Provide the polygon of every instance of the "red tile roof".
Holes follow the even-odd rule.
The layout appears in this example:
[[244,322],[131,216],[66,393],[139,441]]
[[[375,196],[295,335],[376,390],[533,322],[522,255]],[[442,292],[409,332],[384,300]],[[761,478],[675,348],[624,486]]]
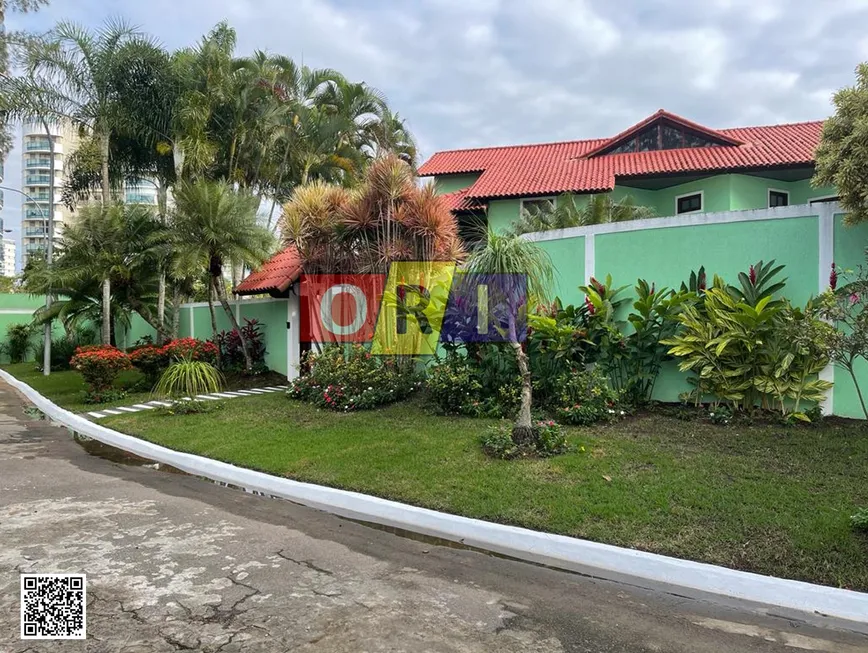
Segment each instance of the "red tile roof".
[[252,273],[241,282],[235,289],[235,293],[242,295],[268,294],[276,294],[283,293],[300,276],[302,269],[301,259],[295,247],[290,247],[272,256],[259,270]]
[[[437,152],[419,168],[419,174],[424,176],[480,172],[480,177],[466,190],[466,197],[473,199],[542,195],[569,192],[605,192],[613,189],[617,178],[624,178],[670,174],[744,170],[813,164],[822,126],[821,121],[771,126],[710,130],[673,114],[659,112],[613,138]],[[705,147],[594,155],[661,118],[676,122],[717,140],[734,144]]]
[[449,209],[454,212],[464,212],[485,210],[486,206],[485,203],[477,199],[467,197],[468,189],[463,189],[450,193],[439,195],[440,199],[445,202]]

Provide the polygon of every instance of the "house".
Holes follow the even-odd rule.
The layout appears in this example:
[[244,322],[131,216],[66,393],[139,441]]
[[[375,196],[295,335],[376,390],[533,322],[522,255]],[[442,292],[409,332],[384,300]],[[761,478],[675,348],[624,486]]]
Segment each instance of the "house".
[[558,195],[566,193],[588,196],[598,193],[611,193],[615,201],[631,195],[636,204],[653,208],[659,216],[785,206],[837,199],[835,188],[813,188],[811,184],[822,121],[778,125],[715,130],[661,110],[611,138],[445,151],[437,152],[418,169],[421,176],[432,176],[440,192],[460,221],[483,217],[493,229],[506,229],[520,217],[522,209],[557,202]]

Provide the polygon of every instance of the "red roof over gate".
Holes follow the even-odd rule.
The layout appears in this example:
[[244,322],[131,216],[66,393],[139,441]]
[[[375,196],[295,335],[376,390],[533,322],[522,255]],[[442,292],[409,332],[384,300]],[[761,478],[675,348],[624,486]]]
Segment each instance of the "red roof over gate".
[[258,270],[253,272],[240,283],[235,289],[235,293],[240,295],[271,294],[280,294],[286,291],[293,282],[299,278],[302,270],[302,265],[300,257],[295,247],[289,247],[271,258]]

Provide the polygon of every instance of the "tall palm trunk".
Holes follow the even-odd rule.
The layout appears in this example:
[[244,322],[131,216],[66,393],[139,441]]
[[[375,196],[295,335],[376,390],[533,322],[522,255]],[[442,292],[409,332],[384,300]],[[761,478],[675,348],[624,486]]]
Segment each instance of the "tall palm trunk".
[[177,339],[180,332],[180,315],[182,300],[181,294],[177,288],[173,289],[172,306],[172,320],[171,335],[172,339]]
[[512,437],[517,444],[532,443],[535,436],[532,421],[531,409],[532,403],[532,380],[528,357],[521,343],[513,341],[511,345],[515,354],[522,382],[520,410],[515,424],[513,428]]
[[107,129],[103,127],[100,133],[101,163],[102,204],[107,205],[110,201],[111,194],[109,170],[110,142],[110,136]]
[[277,183],[275,189],[275,196],[273,199],[271,208],[269,215],[267,226],[270,230],[277,199],[277,194],[280,190],[280,187],[283,181],[285,168],[290,150],[290,144],[288,141],[284,151]]
[[111,344],[111,287],[110,280],[107,276],[102,283],[102,308],[101,335],[102,343],[106,345]]
[[[157,305],[157,320],[158,324],[157,333],[157,337],[158,343],[162,344],[166,339],[165,317],[166,297],[166,264],[165,260],[161,260],[159,266],[159,279]],[[157,188],[158,212],[161,223],[165,226],[167,219],[167,191],[164,183],[158,183]]]
[[[216,292],[216,285],[212,276],[211,278],[208,291],[208,304],[212,328],[213,342],[217,343],[217,337],[218,333],[216,315],[214,304],[214,299]],[[217,363],[218,367],[222,368],[222,353],[219,345],[217,348]]]
[[252,372],[253,365],[248,342],[242,331],[234,313],[229,304],[224,285],[222,282],[222,274],[220,278],[216,277],[213,278],[213,284],[217,291],[218,298],[223,308],[233,327],[239,335],[240,340],[245,361],[245,369],[248,373]]

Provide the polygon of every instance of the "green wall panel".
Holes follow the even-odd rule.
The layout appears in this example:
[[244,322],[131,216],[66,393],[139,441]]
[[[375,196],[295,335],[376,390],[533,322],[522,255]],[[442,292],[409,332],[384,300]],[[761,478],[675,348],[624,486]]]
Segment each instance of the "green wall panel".
[[471,186],[479,177],[481,173],[472,173],[468,174],[444,175],[435,177],[434,183],[436,184],[438,193],[442,194],[454,192]]
[[583,300],[583,295],[578,289],[578,285],[584,285],[586,280],[584,267],[585,249],[585,237],[576,237],[542,242],[540,246],[548,253],[552,261],[555,272],[554,279],[555,284],[554,295],[560,298],[564,304],[575,304]]

